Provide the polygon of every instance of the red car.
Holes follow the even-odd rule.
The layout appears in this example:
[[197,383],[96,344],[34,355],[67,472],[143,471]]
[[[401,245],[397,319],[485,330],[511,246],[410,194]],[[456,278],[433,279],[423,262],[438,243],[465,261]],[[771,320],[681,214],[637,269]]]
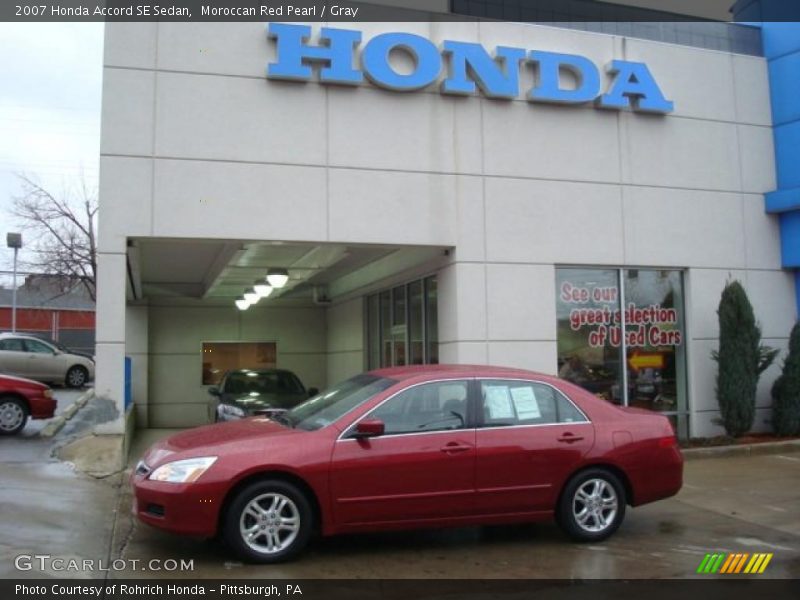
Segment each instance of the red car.
[[35,419],[48,419],[53,417],[57,402],[53,397],[51,389],[45,384],[27,379],[4,375],[0,375],[0,435],[13,435],[19,433],[25,426],[29,417]]
[[134,513],[147,524],[175,533],[209,537],[219,533],[238,556],[266,564],[295,557],[315,530],[323,535],[380,530],[529,522],[555,518],[572,539],[597,542],[611,535],[621,524],[626,509],[677,494],[682,484],[683,460],[671,425],[666,417],[643,410],[616,407],[561,379],[532,372],[498,367],[437,365],[376,370],[350,379],[282,414],[202,427],[180,433],[150,447],[131,476],[135,490]]

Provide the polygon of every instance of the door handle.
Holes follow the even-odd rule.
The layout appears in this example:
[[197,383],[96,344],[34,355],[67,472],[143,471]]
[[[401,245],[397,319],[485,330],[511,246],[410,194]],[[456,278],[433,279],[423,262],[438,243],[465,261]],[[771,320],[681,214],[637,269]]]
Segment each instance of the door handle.
[[440,448],[440,451],[449,454],[457,453],[472,450],[473,446],[467,444],[463,444],[458,442],[451,442]]
[[572,443],[583,440],[585,438],[582,436],[578,436],[571,433],[564,433],[561,437],[557,438],[557,441],[567,443]]

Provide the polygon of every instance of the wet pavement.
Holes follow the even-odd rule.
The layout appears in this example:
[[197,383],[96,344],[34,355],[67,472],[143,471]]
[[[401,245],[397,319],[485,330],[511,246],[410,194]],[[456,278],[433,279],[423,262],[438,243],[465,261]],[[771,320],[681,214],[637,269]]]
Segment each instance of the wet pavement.
[[[54,438],[43,438],[38,435],[51,420],[29,420],[22,432],[16,436],[0,438],[0,560],[0,578],[21,577],[42,577],[39,570],[21,571],[14,568],[15,557],[24,554],[48,554],[69,559],[109,557],[110,537],[116,516],[114,512],[120,493],[120,475],[103,480],[94,479],[76,472],[69,463],[59,461],[53,454],[58,447],[89,432],[96,421],[92,401],[79,411]],[[86,391],[53,388],[57,402],[57,416]],[[91,577],[89,573],[69,575]]]
[[[674,498],[628,510],[624,524],[612,538],[601,544],[574,544],[568,540],[554,523],[344,536],[314,540],[297,562],[273,566],[258,566],[239,563],[221,543],[180,538],[134,522],[126,513],[127,524],[119,526],[118,538],[126,540],[115,548],[122,556],[143,561],[149,558],[193,559],[195,570],[187,577],[306,578],[691,578],[706,552],[775,552],[765,577],[800,577],[800,453],[780,455],[718,458],[687,461],[685,488]],[[138,443],[131,452],[138,457],[145,444]],[[129,570],[123,576],[154,576]],[[123,499],[122,505],[130,506],[130,501]]]
[[[0,476],[5,484],[0,489],[0,577],[18,576],[10,559],[22,552],[45,552],[54,556],[90,558],[108,563],[119,558],[139,560],[135,568],[110,573],[110,577],[257,578],[677,578],[692,577],[706,552],[774,552],[774,557],[763,577],[800,578],[800,453],[691,460],[686,465],[686,485],[677,497],[630,510],[620,530],[603,544],[573,544],[552,524],[473,528],[335,537],[315,540],[296,562],[272,566],[240,564],[220,543],[173,536],[135,522],[130,515],[130,491],[124,476],[116,475],[100,481],[72,472],[69,467],[52,461],[10,462],[0,458]],[[141,570],[153,558],[193,561],[194,570],[185,572]],[[148,431],[141,436],[147,443],[165,432]],[[136,460],[144,444],[140,441],[133,449],[131,460]]]

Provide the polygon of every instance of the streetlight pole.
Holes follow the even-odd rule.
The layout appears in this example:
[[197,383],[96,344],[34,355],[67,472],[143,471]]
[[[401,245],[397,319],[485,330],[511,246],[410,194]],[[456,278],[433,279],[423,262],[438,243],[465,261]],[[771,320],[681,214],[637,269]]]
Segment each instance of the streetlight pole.
[[16,333],[17,294],[17,262],[18,252],[22,245],[22,237],[20,233],[7,233],[7,246],[14,249],[13,272],[12,307],[12,333]]

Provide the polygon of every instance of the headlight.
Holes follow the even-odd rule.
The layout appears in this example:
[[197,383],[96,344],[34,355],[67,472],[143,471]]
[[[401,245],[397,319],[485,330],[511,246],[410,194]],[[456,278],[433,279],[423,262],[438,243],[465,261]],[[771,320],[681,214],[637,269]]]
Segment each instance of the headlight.
[[46,398],[52,398],[53,394],[51,389],[45,389],[42,394]]
[[217,459],[216,455],[209,457],[200,457],[170,462],[160,466],[151,473],[149,477],[150,480],[179,483],[183,483],[196,481]]
[[220,409],[222,413],[233,416],[242,417],[246,416],[245,410],[240,407],[232,405],[226,404],[220,404]]

